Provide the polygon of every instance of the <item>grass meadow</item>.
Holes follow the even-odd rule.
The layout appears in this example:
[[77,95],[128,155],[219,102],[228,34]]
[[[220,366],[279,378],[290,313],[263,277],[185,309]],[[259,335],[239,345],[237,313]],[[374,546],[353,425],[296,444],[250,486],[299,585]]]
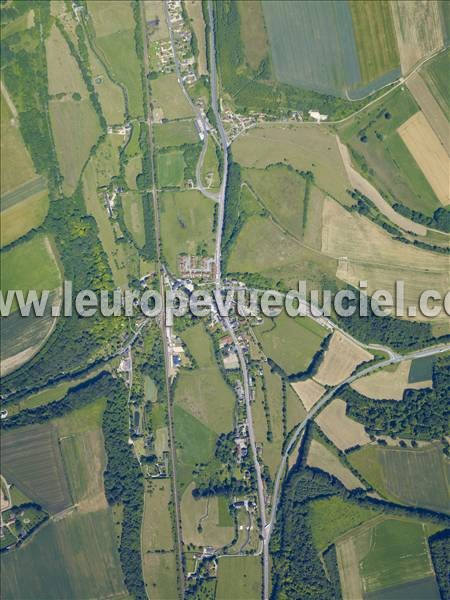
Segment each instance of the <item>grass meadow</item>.
[[193,111],[187,99],[184,95],[178,82],[177,76],[173,73],[160,76],[152,81],[152,97],[162,108],[165,118],[169,120],[193,117]]
[[176,187],[179,188],[183,185],[185,164],[184,160],[183,153],[179,151],[171,151],[169,152],[159,153],[156,158],[157,172],[157,176],[159,187],[164,188],[172,188]]
[[193,119],[187,119],[183,120],[179,120],[163,123],[156,123],[153,128],[156,146],[163,147],[180,146],[186,144],[191,144],[198,141],[198,135],[194,125]]
[[260,558],[256,556],[248,556],[246,557],[224,557],[220,558],[219,562],[216,593],[217,600],[234,600],[238,598],[244,598],[247,600],[258,600],[261,596],[262,566]]
[[0,246],[3,247],[15,241],[30,231],[31,229],[39,227],[44,221],[48,211],[49,203],[48,195],[47,191],[41,191],[12,206],[1,213],[0,226]]
[[177,573],[176,558],[174,552],[156,553],[147,552],[143,557],[143,575],[147,591],[150,597],[154,600],[165,600],[178,597],[177,580]]
[[142,203],[143,199],[139,193],[135,192],[129,192],[125,194],[122,194],[121,199],[124,215],[125,224],[132,235],[136,243],[139,247],[143,247],[145,243],[145,237],[144,216]]

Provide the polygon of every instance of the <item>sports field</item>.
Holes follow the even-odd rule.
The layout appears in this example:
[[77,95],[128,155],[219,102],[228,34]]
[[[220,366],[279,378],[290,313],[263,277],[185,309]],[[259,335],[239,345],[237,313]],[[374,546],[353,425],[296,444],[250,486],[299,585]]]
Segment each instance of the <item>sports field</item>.
[[199,138],[192,119],[186,119],[184,120],[178,120],[160,124],[156,123],[153,128],[154,132],[155,142],[159,147],[179,146],[185,144],[195,143]]
[[450,201],[449,181],[448,174],[450,171],[450,159],[446,151],[440,141],[421,111],[414,115],[397,130],[399,134],[419,166],[439,199],[443,205],[448,205]]
[[261,581],[262,579],[260,558],[255,556],[249,556],[247,557],[222,557],[219,561],[216,595],[217,600],[235,600],[239,598],[244,598],[247,600],[258,600],[261,596]]
[[129,192],[121,196],[122,205],[124,212],[124,218],[126,226],[131,233],[136,243],[139,247],[143,247],[145,243],[145,233],[143,208],[142,204],[143,200],[139,192]]
[[23,547],[2,557],[2,567],[1,571],[2,591],[5,598],[20,600],[27,598],[45,598],[49,600],[59,600],[63,598],[122,598],[126,597],[118,551],[116,547],[112,514],[110,508],[92,513],[72,513],[61,520],[50,522]]
[[52,513],[58,513],[72,504],[71,498],[62,460],[56,428],[49,424],[23,427],[1,434],[1,472],[10,481],[19,487],[26,495]]
[[206,244],[207,255],[212,256],[214,252],[214,236],[212,231],[213,221],[214,203],[195,190],[188,190],[180,192],[164,192],[160,197],[160,215],[163,252],[170,269],[175,274],[178,270],[177,258],[180,254],[185,253],[197,256],[200,245]]
[[280,315],[273,319],[266,318],[263,324],[258,326],[254,330],[263,347],[264,352],[285,370],[287,374],[297,373],[306,370],[315,353],[319,350],[322,341],[326,335],[327,331],[311,319],[305,317],[291,318],[283,310]]
[[439,444],[417,449],[389,448],[370,445],[350,454],[349,459],[351,463],[375,489],[388,498],[398,502],[443,512],[449,512],[450,500],[450,491],[449,487],[450,471],[449,461],[444,456]]
[[180,119],[193,117],[193,111],[182,91],[178,82],[175,74],[161,75],[152,81],[152,97],[157,104],[162,108],[165,118],[170,120],[175,119]]
[[326,3],[308,2],[286,2],[264,1],[263,10],[270,43],[274,70],[278,81],[310,89],[327,94],[341,95],[345,89],[356,86],[361,79],[355,40],[353,34],[352,17],[348,3],[332,1]]
[[158,153],[156,158],[157,170],[157,175],[159,187],[163,188],[167,187],[171,188],[178,187],[178,188],[182,186],[184,179],[184,172],[185,164],[182,151],[171,151],[170,152]]

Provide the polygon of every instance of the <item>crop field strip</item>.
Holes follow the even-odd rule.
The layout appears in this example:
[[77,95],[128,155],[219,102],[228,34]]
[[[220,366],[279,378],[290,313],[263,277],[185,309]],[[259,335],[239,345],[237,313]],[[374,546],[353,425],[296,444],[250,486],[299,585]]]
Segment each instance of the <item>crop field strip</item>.
[[365,377],[363,377],[352,383],[351,387],[367,397],[373,399],[384,399],[400,401],[403,397],[405,389],[420,389],[432,386],[431,375],[429,379],[424,379],[412,383],[408,380],[411,367],[411,361],[404,361],[396,366],[393,370],[389,369],[381,369]]
[[447,119],[450,120],[450,85],[448,79],[448,64],[450,57],[450,49],[448,48],[426,64],[421,74],[428,86],[433,96]]
[[364,486],[361,482],[346,466],[342,464],[338,457],[332,453],[329,449],[319,442],[313,439],[307,456],[307,465],[319,469],[332,475],[339,479],[346,488],[350,490],[358,488],[364,488]]
[[363,425],[346,416],[346,404],[342,399],[336,398],[323,410],[316,419],[317,424],[331,441],[341,450],[345,450],[356,445],[363,445],[370,442],[370,438],[365,431]]

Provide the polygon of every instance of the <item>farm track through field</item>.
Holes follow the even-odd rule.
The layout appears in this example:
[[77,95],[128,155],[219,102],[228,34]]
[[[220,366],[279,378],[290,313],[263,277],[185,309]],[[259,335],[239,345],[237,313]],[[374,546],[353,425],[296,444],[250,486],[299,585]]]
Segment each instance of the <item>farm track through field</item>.
[[1,212],[15,205],[25,199],[46,189],[46,182],[44,178],[39,175],[31,180],[8,192],[1,197],[0,208]]

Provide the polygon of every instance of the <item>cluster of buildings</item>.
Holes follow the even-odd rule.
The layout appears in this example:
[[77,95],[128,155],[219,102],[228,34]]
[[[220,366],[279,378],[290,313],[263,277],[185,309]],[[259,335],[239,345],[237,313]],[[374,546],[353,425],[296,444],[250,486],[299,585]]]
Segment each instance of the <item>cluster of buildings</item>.
[[153,42],[151,46],[150,51],[155,55],[157,62],[156,66],[159,71],[166,74],[174,72],[175,68],[175,64],[170,40],[161,40]]
[[178,266],[181,277],[189,279],[197,279],[210,280],[214,279],[216,272],[216,265],[213,257],[208,257],[188,255],[180,255],[178,259]]
[[177,54],[182,81],[187,85],[193,84],[198,79],[195,70],[195,57],[192,50],[191,42],[192,34],[189,28],[184,21],[182,4],[181,0],[168,0],[167,5],[169,16],[170,26],[172,30],[174,37],[175,48],[174,49]]

